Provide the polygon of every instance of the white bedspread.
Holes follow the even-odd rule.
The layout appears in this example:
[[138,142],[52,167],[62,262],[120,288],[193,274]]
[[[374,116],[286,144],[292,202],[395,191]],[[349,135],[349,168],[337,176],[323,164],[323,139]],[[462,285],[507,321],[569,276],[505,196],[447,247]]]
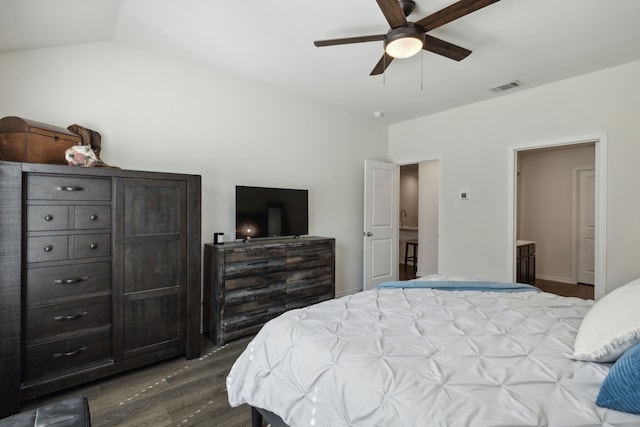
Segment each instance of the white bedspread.
[[640,417],[597,407],[594,402],[600,385],[611,365],[569,360],[562,354],[571,352],[578,326],[593,302],[534,292],[514,293],[443,291],[427,289],[390,289],[364,292],[286,313],[265,325],[236,362],[227,379],[229,402],[233,407],[245,403],[277,413],[292,427],[313,426],[481,426],[640,426]]

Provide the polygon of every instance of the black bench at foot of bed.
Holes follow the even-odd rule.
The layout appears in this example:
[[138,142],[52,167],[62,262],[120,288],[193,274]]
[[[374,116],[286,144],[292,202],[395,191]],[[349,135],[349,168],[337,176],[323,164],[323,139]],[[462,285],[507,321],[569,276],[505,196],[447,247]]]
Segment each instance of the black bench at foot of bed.
[[252,427],[262,427],[262,422],[263,418],[273,427],[289,427],[279,416],[267,410],[259,408],[251,407],[252,411]]
[[66,400],[37,408],[33,410],[22,412],[0,420],[0,427],[43,427],[47,426],[66,427],[90,427],[91,425],[88,402],[85,396],[80,396]]

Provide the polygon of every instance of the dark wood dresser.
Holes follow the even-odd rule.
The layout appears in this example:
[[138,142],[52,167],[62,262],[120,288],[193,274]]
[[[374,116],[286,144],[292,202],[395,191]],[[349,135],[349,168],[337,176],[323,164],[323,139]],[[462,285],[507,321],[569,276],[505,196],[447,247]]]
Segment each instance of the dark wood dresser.
[[23,400],[164,359],[181,355],[191,359],[200,355],[201,185],[200,176],[123,170],[108,168],[86,168],[25,163],[0,162],[0,354],[0,417],[17,412]]
[[536,243],[532,241],[526,241],[518,240],[516,243],[516,282],[535,285],[536,275]]
[[305,237],[298,239],[255,240],[244,243],[227,243],[220,245],[204,244],[203,275],[203,333],[218,347],[233,339],[255,333],[269,320],[288,310],[303,307],[335,297],[335,238]]

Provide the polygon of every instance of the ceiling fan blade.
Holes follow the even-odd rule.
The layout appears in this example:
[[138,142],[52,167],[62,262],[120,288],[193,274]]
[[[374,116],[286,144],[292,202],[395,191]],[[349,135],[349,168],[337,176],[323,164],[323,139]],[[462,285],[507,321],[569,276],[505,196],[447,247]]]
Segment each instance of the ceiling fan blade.
[[497,2],[498,0],[461,0],[414,23],[426,32],[430,31],[466,15]]
[[437,38],[425,34],[425,40],[423,48],[424,49],[442,56],[458,61],[460,61],[473,52],[469,50],[461,47]]
[[407,25],[407,21],[401,6],[398,0],[376,0],[391,28],[395,28],[405,26]]
[[371,76],[376,75],[382,74],[393,60],[394,58],[391,56],[385,53],[381,58],[374,68],[371,72],[370,74]]
[[384,40],[387,35],[383,34],[381,35],[377,35],[361,36],[345,38],[333,39],[314,41],[314,45],[318,47],[330,46],[337,45],[346,44],[367,42]]

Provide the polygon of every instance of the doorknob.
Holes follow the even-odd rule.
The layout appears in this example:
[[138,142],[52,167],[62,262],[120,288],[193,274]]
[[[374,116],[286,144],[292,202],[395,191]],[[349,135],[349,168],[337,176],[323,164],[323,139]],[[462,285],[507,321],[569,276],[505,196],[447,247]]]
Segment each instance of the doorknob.
[[374,235],[370,232],[363,232],[363,235],[368,236],[366,237],[370,237]]

